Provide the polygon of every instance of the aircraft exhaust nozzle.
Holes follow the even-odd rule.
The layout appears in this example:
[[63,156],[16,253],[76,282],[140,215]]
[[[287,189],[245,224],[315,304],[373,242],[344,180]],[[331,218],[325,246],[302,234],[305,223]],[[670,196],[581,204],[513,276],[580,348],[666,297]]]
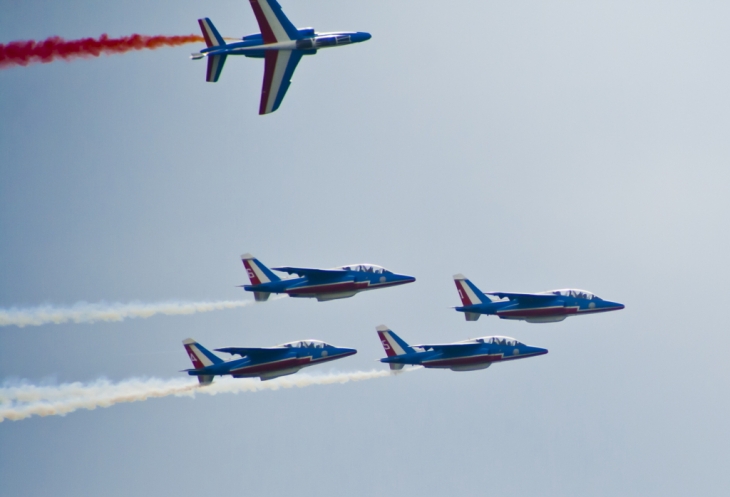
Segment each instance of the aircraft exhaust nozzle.
[[191,54],[191,59],[196,60],[201,59],[205,57],[205,55],[201,53],[195,53]]

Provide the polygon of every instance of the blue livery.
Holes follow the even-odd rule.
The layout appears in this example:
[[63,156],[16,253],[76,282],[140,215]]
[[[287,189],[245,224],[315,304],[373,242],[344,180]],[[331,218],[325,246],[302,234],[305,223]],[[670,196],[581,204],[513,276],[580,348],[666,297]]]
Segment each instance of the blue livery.
[[359,43],[371,39],[371,34],[363,32],[342,32],[316,33],[313,28],[297,29],[284,14],[276,0],[249,0],[258,23],[261,33],[244,36],[241,41],[227,44],[210,20],[206,18],[198,20],[207,47],[198,53],[192,54],[193,59],[207,58],[208,63],[206,78],[207,82],[218,82],[227,56],[234,55],[266,59],[259,111],[260,115],[271,113],[278,109],[290,85],[292,76],[303,55],[315,55],[319,49]]
[[264,301],[268,299],[271,293],[286,294],[292,297],[316,298],[318,302],[351,297],[362,291],[391,287],[416,281],[414,277],[394,273],[380,266],[369,264],[357,264],[328,269],[303,268],[295,267],[278,267],[273,270],[299,275],[297,278],[281,279],[251,254],[243,254],[241,258],[250,280],[251,284],[242,286],[247,291],[254,292],[255,300]]
[[435,344],[409,345],[385,325],[380,325],[376,329],[387,356],[379,361],[389,364],[392,370],[400,370],[406,365],[418,365],[426,368],[447,369],[454,371],[469,371],[485,369],[494,363],[526,358],[547,354],[547,349],[526,345],[512,338],[499,336],[482,337],[453,343]]
[[356,349],[338,347],[316,340],[306,340],[287,343],[272,347],[260,348],[249,348],[231,347],[221,348],[215,350],[234,355],[238,355],[242,358],[225,362],[193,339],[189,338],[182,342],[186,351],[193,364],[194,369],[183,370],[190,375],[197,376],[201,385],[211,384],[215,376],[228,375],[237,378],[259,377],[262,381],[296,373],[302,368],[339,359],[356,354]]
[[453,276],[463,306],[454,308],[456,311],[464,313],[467,321],[476,321],[482,314],[495,315],[503,319],[523,320],[529,323],[545,323],[562,321],[570,316],[584,315],[625,309],[623,304],[602,299],[588,291],[575,289],[565,289],[534,293],[482,292],[471,281],[461,274]]

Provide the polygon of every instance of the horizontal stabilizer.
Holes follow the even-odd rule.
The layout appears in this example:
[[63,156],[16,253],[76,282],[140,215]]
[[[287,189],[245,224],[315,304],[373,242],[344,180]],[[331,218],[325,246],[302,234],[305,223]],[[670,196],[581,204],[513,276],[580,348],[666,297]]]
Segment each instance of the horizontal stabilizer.
[[477,313],[466,312],[465,315],[466,321],[476,321],[479,319],[480,315],[481,314]]
[[221,73],[227,57],[227,55],[212,55],[208,56],[207,63],[206,82],[217,82],[220,77]]
[[406,364],[400,363],[390,363],[389,365],[391,370],[395,371],[399,371],[403,369],[405,365]]

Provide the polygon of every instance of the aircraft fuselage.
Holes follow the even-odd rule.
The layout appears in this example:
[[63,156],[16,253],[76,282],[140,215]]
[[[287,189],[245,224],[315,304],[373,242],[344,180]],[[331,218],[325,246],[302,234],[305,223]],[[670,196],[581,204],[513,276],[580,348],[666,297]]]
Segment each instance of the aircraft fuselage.
[[309,27],[298,31],[303,38],[272,43],[264,43],[262,34],[254,34],[243,37],[242,41],[230,43],[222,46],[206,48],[200,51],[200,56],[213,55],[243,55],[247,57],[258,58],[265,57],[266,51],[275,50],[297,50],[302,51],[307,55],[316,53],[318,49],[347,45],[366,41],[372,37],[369,33],[361,32],[346,32],[316,33]]
[[559,322],[571,316],[593,314],[623,309],[623,304],[601,300],[589,300],[565,297],[540,305],[531,305],[512,300],[488,302],[468,306],[456,307],[457,311],[469,314],[476,314],[495,315],[502,319],[521,320],[533,323]]

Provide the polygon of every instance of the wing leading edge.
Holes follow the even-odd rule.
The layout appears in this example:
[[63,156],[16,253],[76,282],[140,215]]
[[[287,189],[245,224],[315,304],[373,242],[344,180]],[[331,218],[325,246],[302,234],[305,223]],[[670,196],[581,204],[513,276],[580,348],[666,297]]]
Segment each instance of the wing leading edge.
[[304,54],[298,50],[267,50],[265,56],[265,66],[259,112],[260,115],[271,113],[277,110],[281,104],[286,93],[290,85],[292,76],[299,62]]
[[321,269],[309,268],[287,267],[277,267],[272,269],[290,274],[296,274],[302,277],[306,277],[316,279],[336,278],[345,275],[347,271],[340,269]]
[[493,295],[502,298],[507,298],[511,300],[515,300],[524,302],[539,303],[546,303],[559,297],[554,294],[543,294],[521,293],[497,292],[484,292],[488,295]]
[[257,360],[261,359],[266,360],[275,358],[284,355],[292,349],[285,347],[257,348],[225,347],[227,348],[220,348],[214,350],[234,355],[247,356],[253,359]]

